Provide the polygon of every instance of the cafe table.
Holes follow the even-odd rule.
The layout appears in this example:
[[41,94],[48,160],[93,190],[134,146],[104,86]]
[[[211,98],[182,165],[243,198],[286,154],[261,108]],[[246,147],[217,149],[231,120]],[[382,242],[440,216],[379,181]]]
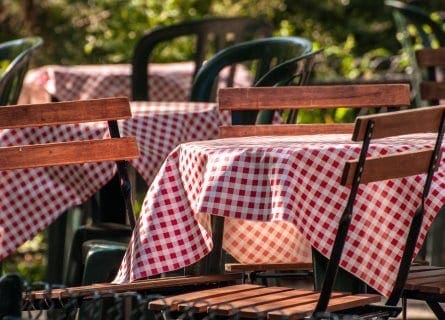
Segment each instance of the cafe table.
[[[181,268],[199,261],[211,251],[213,246],[209,221],[211,214],[225,218],[223,247],[241,262],[288,262],[308,259],[310,245],[327,257],[330,253],[338,222],[347,201],[348,188],[339,184],[345,160],[357,157],[361,144],[350,141],[350,135],[337,134],[232,138],[182,143],[170,153],[160,169],[146,195],[138,222],[114,283],[125,283]],[[359,189],[353,219],[340,265],[382,294],[388,296],[395,282],[396,269],[402,254],[410,220],[420,200],[419,194],[423,187],[424,175],[365,184]],[[425,205],[426,214],[416,249],[418,251],[436,214],[445,203],[445,160],[443,158],[433,181],[431,191]],[[419,149],[434,144],[434,137],[425,134],[375,140],[369,150],[374,156],[394,151]]]
[[[97,65],[47,65],[29,71],[25,77],[19,103],[42,103],[54,100],[59,101],[66,101],[84,99],[90,99],[123,96],[131,97],[131,64],[99,64]],[[179,62],[175,63],[154,63],[149,65],[149,73],[148,82],[151,101],[188,101],[191,87],[194,68],[194,62]],[[241,68],[236,76],[234,86],[248,86],[251,82],[248,72]],[[228,69],[221,72],[221,84],[225,84],[224,78],[230,74]]]
[[[0,260],[12,253],[23,243],[48,226],[67,209],[80,204],[87,200],[113,177],[115,171],[114,163],[108,163],[78,165],[59,167],[37,168],[22,170],[0,171]],[[178,144],[186,141],[212,139],[218,137],[220,124],[228,124],[231,117],[227,114],[220,114],[215,103],[167,102],[131,102],[132,118],[128,120],[119,122],[121,136],[136,136],[141,156],[131,162],[149,185],[167,155]],[[103,137],[106,133],[105,123],[99,122],[51,127],[0,130],[0,146],[23,144],[32,144],[38,142]]]

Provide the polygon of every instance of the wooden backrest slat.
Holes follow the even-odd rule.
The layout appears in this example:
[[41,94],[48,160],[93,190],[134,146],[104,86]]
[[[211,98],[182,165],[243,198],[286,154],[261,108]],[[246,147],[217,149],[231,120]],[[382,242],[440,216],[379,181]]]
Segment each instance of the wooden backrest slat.
[[291,125],[293,124],[285,125],[244,125],[226,126],[220,127],[220,138],[237,137],[241,137],[259,135],[265,136],[268,135],[303,135],[343,133],[351,134],[354,128],[353,124],[345,123],[347,124],[303,124]]
[[241,88],[224,88],[219,90],[219,108],[222,110],[254,110],[271,109],[280,110],[296,108],[300,109],[307,108],[366,107],[410,106],[409,84],[374,84],[372,85],[354,85],[314,86],[265,87]]
[[[433,154],[433,148],[417,151],[394,154],[386,156],[372,157],[367,157],[361,179],[361,183],[366,183],[388,179],[404,177],[419,174],[426,173],[428,170],[432,154]],[[357,160],[346,161],[346,163],[341,182],[342,185],[351,185],[353,181],[354,175],[358,162]]]
[[361,116],[356,119],[356,125],[352,139],[355,141],[363,141],[366,130],[367,124],[370,120],[374,120],[375,126],[373,134],[373,138],[381,138],[398,135],[416,133],[437,132],[445,108],[445,104],[439,106],[418,108],[409,110],[400,111],[396,113],[384,113],[375,115]]
[[131,118],[131,112],[128,99],[123,97],[121,98],[112,98],[102,99],[73,101],[52,103],[25,105],[9,106],[0,109],[0,129],[27,127],[35,127],[48,125],[76,123],[125,119]]
[[32,145],[5,147],[0,148],[0,170],[7,170],[57,165],[78,164],[82,163],[133,159],[139,156],[136,140],[134,137],[125,137],[121,138],[117,138],[98,140],[89,140]]
[[416,60],[419,67],[445,67],[445,48],[441,47],[443,48],[435,48],[437,49],[430,48],[426,48],[416,51]]
[[420,92],[422,99],[427,100],[436,100],[445,99],[445,82],[423,81],[420,85]]

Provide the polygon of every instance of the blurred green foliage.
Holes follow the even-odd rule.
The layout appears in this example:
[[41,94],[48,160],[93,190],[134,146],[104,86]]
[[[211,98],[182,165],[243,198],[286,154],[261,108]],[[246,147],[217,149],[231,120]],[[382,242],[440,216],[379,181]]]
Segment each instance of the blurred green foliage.
[[[407,57],[399,56],[400,44],[396,37],[396,30],[390,8],[385,7],[383,0],[373,1],[351,0],[324,0],[315,2],[311,0],[258,0],[253,3],[251,0],[166,0],[160,1],[138,0],[1,0],[0,5],[0,41],[31,35],[41,35],[45,41],[44,47],[36,59],[36,64],[52,64],[118,63],[130,61],[133,48],[138,39],[147,31],[158,26],[167,25],[181,21],[211,16],[236,16],[240,15],[253,16],[269,20],[275,25],[276,35],[296,35],[305,37],[313,41],[316,48],[325,48],[323,58],[318,63],[315,76],[319,81],[329,81],[337,79],[371,79],[401,72],[407,64]],[[182,43],[158,55],[158,60],[169,59],[183,60],[190,56],[191,45]],[[428,9],[438,9],[442,5],[440,0],[420,3]]]

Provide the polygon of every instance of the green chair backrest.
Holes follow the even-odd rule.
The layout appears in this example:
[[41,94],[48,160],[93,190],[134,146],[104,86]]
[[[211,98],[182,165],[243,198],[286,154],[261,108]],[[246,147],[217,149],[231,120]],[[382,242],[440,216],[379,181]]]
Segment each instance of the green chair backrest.
[[[296,67],[302,62],[312,61],[308,55],[307,60],[302,58],[309,54],[312,50],[312,44],[309,40],[299,37],[274,37],[254,40],[233,45],[219,52],[205,63],[199,71],[193,83],[191,93],[190,100],[207,102],[213,100],[219,81],[218,77],[221,71],[226,67],[242,64],[251,74],[252,82],[252,86],[273,86],[283,84],[290,84],[295,77]],[[250,123],[255,123],[257,119],[257,112],[252,112],[241,111],[232,113],[232,123],[235,124],[241,123],[245,124]],[[300,78],[306,80],[308,72],[311,68],[303,68],[306,72]],[[274,67],[279,68],[272,72]]]
[[31,37],[29,38],[24,38],[10,41],[0,44],[0,105],[9,105],[16,104],[21,90],[24,77],[28,69],[33,52],[42,45],[43,41],[40,37]]
[[169,45],[175,40],[185,39],[189,43],[194,43],[193,55],[194,67],[193,77],[206,59],[224,48],[236,43],[253,39],[271,36],[273,29],[272,25],[266,21],[254,18],[244,17],[215,17],[197,20],[184,22],[168,26],[159,27],[150,31],[143,36],[134,48],[132,62],[132,100],[150,100],[148,77],[149,64],[155,51],[162,46]]
[[[445,31],[442,25],[432,19],[429,13],[421,8],[414,5],[407,4],[403,2],[395,0],[386,0],[385,3],[388,7],[390,7],[405,17],[407,21],[415,26],[418,33],[421,39],[423,46],[427,48],[432,46],[432,40],[431,35],[437,40],[439,46],[445,46]],[[431,34],[426,31],[425,27],[431,28]]]

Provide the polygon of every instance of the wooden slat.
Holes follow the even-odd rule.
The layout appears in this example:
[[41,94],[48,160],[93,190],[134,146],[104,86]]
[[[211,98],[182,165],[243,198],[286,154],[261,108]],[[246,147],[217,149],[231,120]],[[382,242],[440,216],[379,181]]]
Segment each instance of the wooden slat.
[[220,110],[249,110],[272,109],[313,108],[357,107],[407,106],[410,106],[409,89],[409,84],[374,84],[370,85],[358,85],[316,86],[273,87],[231,88],[226,88],[220,89],[218,99]]
[[443,48],[426,48],[419,50],[417,50],[415,54],[416,56],[416,60],[419,67],[432,67],[436,66],[441,67],[445,67],[445,48],[441,47]]
[[[318,292],[311,291],[309,295],[306,291],[300,290],[295,290],[286,293],[290,296],[292,294],[298,294],[290,299],[288,299],[275,301],[261,304],[250,307],[242,308],[239,312],[240,317],[251,318],[264,318],[266,313],[278,310],[317,302],[320,295]],[[338,292],[333,292],[331,296],[333,298],[344,296],[348,295],[348,293]]]
[[439,275],[443,275],[445,278],[445,271],[443,268],[440,268],[436,269],[432,269],[427,271],[411,272],[409,273],[408,277],[408,281],[415,279],[419,279],[421,278],[425,279],[430,277],[434,277]]
[[420,94],[423,100],[436,100],[445,99],[445,82],[423,81],[420,85]]
[[168,309],[173,311],[177,310],[179,304],[185,302],[206,301],[211,298],[222,296],[235,293],[240,294],[244,292],[251,292],[259,288],[263,288],[259,285],[247,284],[240,285],[236,285],[218,288],[195,292],[188,293],[165,298],[163,299],[155,300],[149,303],[149,309],[154,310],[161,310]]
[[438,106],[426,107],[401,111],[394,113],[386,113],[364,116],[357,117],[354,131],[352,139],[355,141],[363,141],[367,125],[370,120],[374,121],[375,125],[373,136],[374,139],[405,134],[432,132],[437,132],[445,109],[445,105]]
[[270,292],[264,295],[260,295],[241,297],[237,300],[231,301],[222,301],[218,303],[213,302],[211,306],[209,306],[208,312],[214,314],[225,316],[229,316],[242,311],[244,309],[248,310],[246,313],[252,312],[252,309],[257,311],[264,306],[266,306],[266,309],[272,310],[274,309],[270,309],[273,304],[275,307],[280,304],[285,306],[287,302],[295,305],[295,299],[310,295],[314,296],[314,291],[304,290],[295,290],[288,288],[288,290],[275,292],[271,291],[275,287],[264,288],[269,290]]
[[312,270],[313,266],[312,263],[282,263],[260,264],[252,264],[230,263],[226,263],[225,266],[225,271],[230,272],[256,271],[277,270],[283,271],[290,270]]
[[110,283],[96,284],[85,286],[72,287],[64,289],[54,289],[50,292],[42,291],[34,291],[30,293],[26,293],[25,298],[29,298],[30,300],[49,299],[69,298],[73,296],[84,297],[90,296],[96,293],[106,293],[113,292],[118,293],[130,291],[144,291],[162,288],[179,287],[183,286],[207,284],[223,282],[233,282],[241,279],[242,274],[224,274],[222,275],[211,275],[187,277],[171,277],[155,279],[142,280],[124,284],[112,284]]
[[445,280],[443,279],[437,279],[435,283],[419,285],[416,289],[422,292],[423,293],[444,294],[445,294]]
[[[378,295],[374,295],[362,294],[363,295],[343,296],[335,297],[330,300],[328,307],[328,311],[333,312],[340,310],[357,307],[378,302],[382,299]],[[288,319],[292,320],[297,319],[302,319],[306,316],[311,314],[316,306],[316,302],[305,304],[289,308],[272,311],[268,313],[268,319],[273,320],[279,320]]]
[[302,135],[346,133],[350,135],[353,131],[353,124],[348,123],[344,124],[305,124],[291,125],[293,124],[285,125],[246,125],[226,126],[220,127],[220,138],[234,137],[257,136],[262,136],[272,135],[276,136],[281,135]]
[[54,143],[6,147],[0,148],[0,170],[7,170],[57,165],[78,164],[82,163],[133,159],[139,156],[136,140],[134,137],[126,137],[122,138],[117,138],[98,140],[90,140]]
[[[368,157],[366,160],[363,172],[361,178],[361,183],[366,183],[383,180],[408,176],[424,173],[428,171],[429,164],[433,153],[433,149],[418,150],[420,151],[407,152],[385,156],[373,157]],[[351,185],[353,181],[354,175],[358,162],[357,160],[346,161],[341,181],[341,185]]]
[[413,274],[419,272],[431,270],[445,269],[445,267],[438,266],[420,265],[412,265],[410,268],[410,274],[413,273]]
[[253,305],[257,305],[262,303],[285,299],[288,295],[285,293],[293,290],[291,288],[281,287],[262,287],[252,290],[232,293],[204,299],[179,303],[178,310],[181,311],[189,310],[191,307],[196,312],[200,313],[204,312],[215,313],[219,315],[228,316],[232,315],[241,308]]
[[127,119],[131,118],[131,113],[128,98],[123,97],[117,98],[110,98],[90,100],[83,100],[64,102],[25,105],[9,106],[4,108],[0,108],[0,129],[27,127],[35,127],[47,125],[75,123]]

